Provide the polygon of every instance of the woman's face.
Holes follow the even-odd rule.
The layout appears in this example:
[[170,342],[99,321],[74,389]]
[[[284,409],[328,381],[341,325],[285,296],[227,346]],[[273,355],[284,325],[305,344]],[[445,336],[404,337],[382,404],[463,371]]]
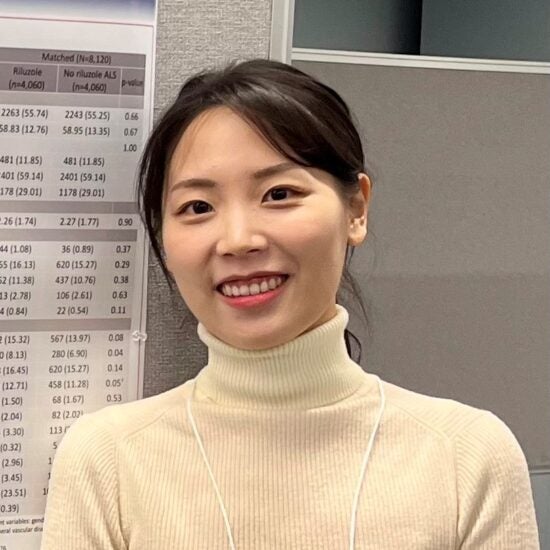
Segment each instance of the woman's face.
[[[231,110],[219,106],[204,112],[193,121],[177,144],[169,166],[164,192],[163,207],[162,241],[167,265],[187,306],[208,331],[224,342],[242,349],[254,350],[270,348],[287,342],[329,320],[336,314],[335,302],[344,264],[347,243],[357,245],[364,240],[370,184],[366,175],[360,176],[361,190],[348,205],[337,193],[337,185],[332,176],[318,169],[307,169],[292,163],[268,144],[257,131]],[[244,308],[232,307],[216,288],[220,281],[232,275],[248,275],[258,271],[272,271],[290,275],[274,299],[262,304]]]

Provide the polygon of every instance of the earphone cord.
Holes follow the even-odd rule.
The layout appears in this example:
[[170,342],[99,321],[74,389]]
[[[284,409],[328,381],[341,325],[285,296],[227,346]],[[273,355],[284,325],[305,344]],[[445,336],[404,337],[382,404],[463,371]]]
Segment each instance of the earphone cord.
[[[351,516],[349,540],[350,542],[349,549],[354,550],[355,544],[356,520],[360,494],[369,458],[374,442],[383,414],[385,406],[385,396],[381,381],[379,377],[375,375],[378,383],[380,395],[380,406],[377,418],[364,455],[357,487],[354,497]],[[222,499],[221,494],[205,452],[202,440],[196,426],[194,418],[191,411],[191,401],[187,397],[187,413],[198,445],[216,494],[223,517],[231,550],[236,550],[226,510]]]

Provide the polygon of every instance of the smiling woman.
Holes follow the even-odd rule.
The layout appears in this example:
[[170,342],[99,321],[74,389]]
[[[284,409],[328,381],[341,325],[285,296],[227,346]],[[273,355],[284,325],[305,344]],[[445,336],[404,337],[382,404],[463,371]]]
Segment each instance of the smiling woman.
[[538,549],[538,536],[527,466],[521,447],[506,425],[493,414],[455,401],[423,395],[401,388],[365,371],[350,356],[347,309],[336,300],[349,250],[365,241],[372,184],[365,170],[362,146],[346,105],[337,93],[297,69],[275,62],[254,60],[199,74],[187,81],[150,136],[141,165],[139,185],[142,214],[153,247],[170,282],[174,284],[198,321],[197,334],[208,349],[208,363],[195,378],[165,393],[133,403],[113,406],[80,418],[64,437],[53,465],[42,549],[47,550],[99,549],[112,550],[220,549],[267,550],[297,549],[530,550]]
[[[339,197],[337,179],[326,171],[293,162],[271,146],[261,133],[240,115],[227,107],[215,107],[203,112],[194,119],[176,145],[168,166],[162,206],[161,233],[165,264],[189,308],[209,331],[223,341],[242,349],[264,349],[280,345],[324,323],[336,315],[334,296],[339,285],[346,248],[349,242],[358,243],[366,233],[366,204],[369,194],[369,180],[365,174],[357,175],[366,195],[349,207]],[[273,275],[289,276],[284,285],[258,296],[261,288],[247,287],[260,272]],[[233,281],[232,293],[248,294],[247,298],[223,299],[221,293],[211,290],[226,281]],[[192,207],[204,206],[199,213]],[[300,302],[300,309],[289,307]]]
[[[347,269],[354,248],[364,240],[367,230],[367,212],[372,183],[366,173],[362,144],[345,102],[332,90],[290,66],[257,60],[227,67],[218,73],[201,73],[188,81],[153,133],[143,156],[140,175],[140,195],[143,215],[154,250],[169,281],[175,283],[190,310],[214,336],[243,349],[263,349],[284,343],[336,316],[335,297],[342,279],[349,284],[366,317],[365,307],[358,287]],[[226,300],[213,291],[221,280],[232,279],[244,285],[260,271],[291,275],[285,289],[264,298]],[[302,305],[289,319],[283,312],[298,299]],[[351,354],[350,331],[344,331],[347,350]]]

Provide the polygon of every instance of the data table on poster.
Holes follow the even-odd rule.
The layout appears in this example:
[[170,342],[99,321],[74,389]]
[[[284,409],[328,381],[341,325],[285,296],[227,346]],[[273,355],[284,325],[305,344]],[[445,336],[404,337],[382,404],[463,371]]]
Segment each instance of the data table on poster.
[[9,536],[41,530],[50,470],[57,446],[70,424],[87,412],[138,397],[138,372],[130,363],[135,343],[145,337],[137,330],[142,302],[143,234],[134,198],[135,172],[150,117],[145,107],[145,55],[128,53],[17,48],[0,48],[0,360],[1,386],[0,419],[0,534],[4,532],[7,550],[18,548]]

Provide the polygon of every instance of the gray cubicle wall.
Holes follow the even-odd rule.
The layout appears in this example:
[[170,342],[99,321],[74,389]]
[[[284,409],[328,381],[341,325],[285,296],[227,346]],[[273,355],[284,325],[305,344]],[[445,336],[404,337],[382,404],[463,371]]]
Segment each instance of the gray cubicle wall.
[[511,427],[523,447],[532,471],[550,467],[550,74],[510,72],[503,63],[500,71],[467,69],[467,64],[448,64],[453,69],[426,62],[426,67],[372,65],[349,56],[349,62],[328,62],[295,60],[300,55],[293,54],[293,64],[338,89],[354,111],[365,136],[367,161],[375,183],[369,221],[370,237],[354,256],[355,273],[369,304],[370,333],[363,366],[391,382],[423,393],[456,399],[495,412]]
[[[444,62],[407,56],[333,56],[330,62],[293,50],[293,64],[339,90],[355,113],[366,141],[367,164],[375,182],[368,223],[370,236],[354,257],[356,277],[367,299],[370,337],[365,334],[366,354],[361,366],[387,380],[422,393],[455,399],[494,412],[512,428],[528,459],[542,550],[550,550],[550,109],[550,65],[522,64],[521,70],[543,71],[547,74],[520,72],[510,63],[491,67],[485,62]],[[352,316],[350,325],[360,333],[358,318]]]
[[[159,0],[157,40],[155,94],[155,120],[175,96],[185,79],[195,72],[208,67],[219,66],[231,60],[240,60],[253,57],[269,57],[272,20],[272,4],[281,4],[280,0],[242,0],[235,2],[228,0]],[[147,343],[145,347],[144,397],[154,395],[182,383],[197,374],[207,361],[207,350],[195,333],[197,323],[177,293],[170,292],[155,258],[150,254],[149,263],[147,303]]]

